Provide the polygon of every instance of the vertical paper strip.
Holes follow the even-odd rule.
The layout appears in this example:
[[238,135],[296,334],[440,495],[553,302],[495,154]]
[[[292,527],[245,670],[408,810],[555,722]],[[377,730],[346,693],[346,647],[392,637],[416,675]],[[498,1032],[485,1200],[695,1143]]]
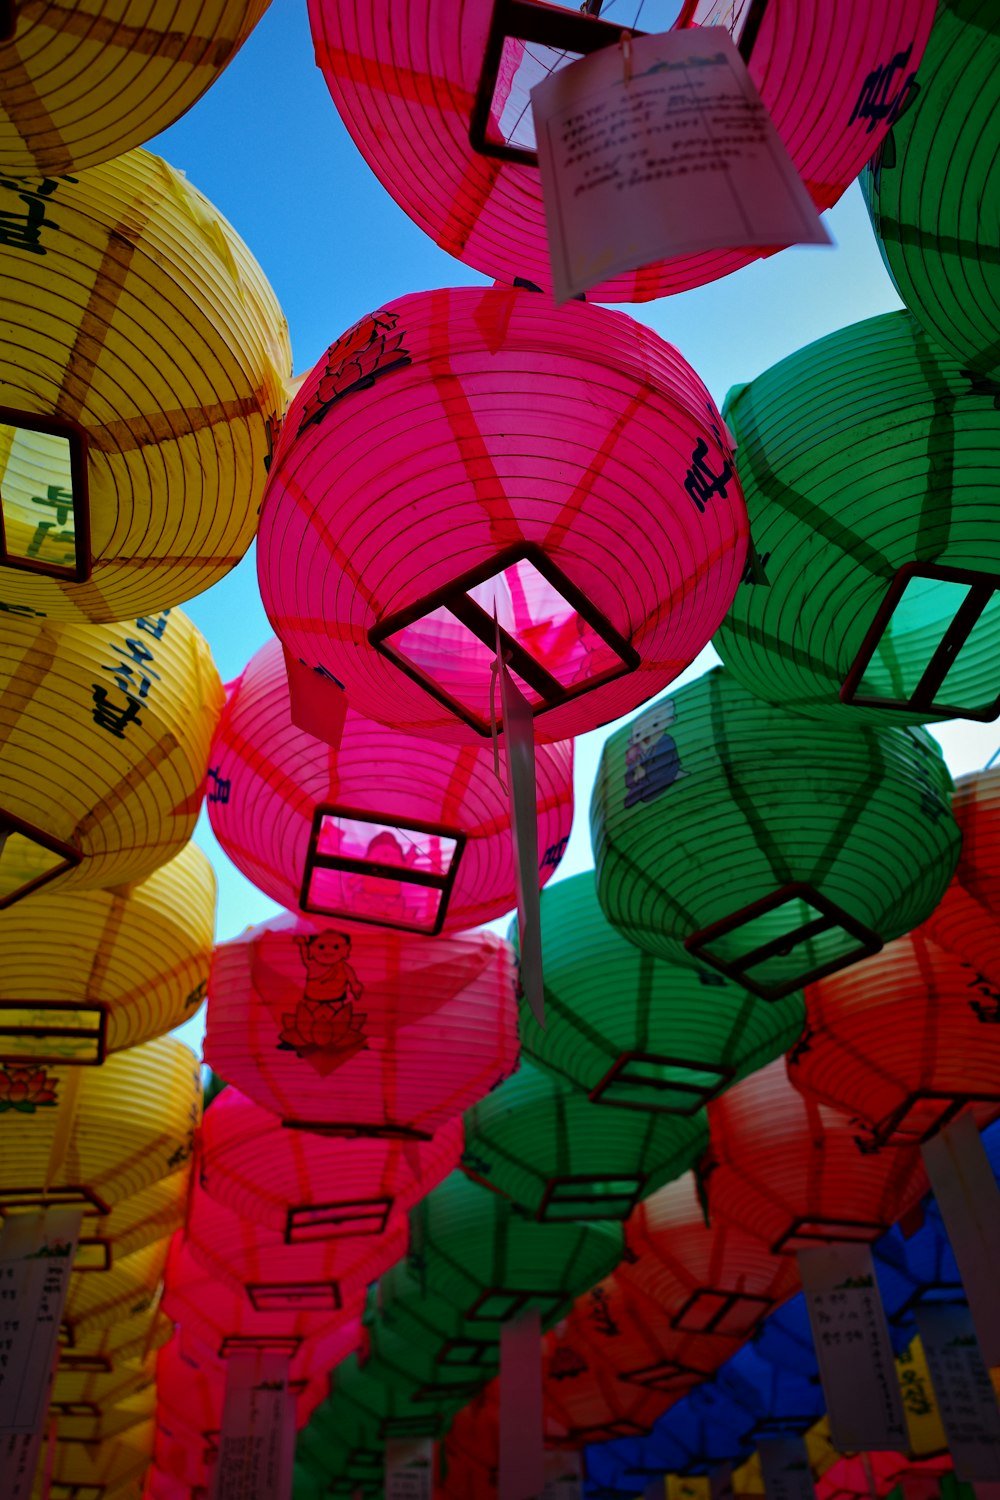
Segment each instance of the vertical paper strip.
[[385,1500],[433,1500],[434,1478],[434,1440],[429,1439],[390,1439],[385,1444],[384,1487]]
[[536,1308],[530,1308],[503,1324],[500,1343],[499,1500],[537,1500],[545,1485],[544,1460],[541,1340],[540,1314]]
[[500,672],[502,719],[507,762],[511,828],[514,854],[518,918],[521,985],[535,1019],[541,1027],[545,1025],[541,937],[534,739],[534,720],[530,705],[517,688],[503,660],[500,635],[497,625],[496,644]]
[[1000,1410],[988,1371],[981,1355],[969,1308],[965,1305],[928,1304],[917,1308],[916,1318],[957,1479],[972,1482],[1000,1483]]
[[31,1500],[45,1434],[44,1429],[32,1434],[9,1434],[0,1436],[0,1493],[4,1500]]
[[269,1352],[253,1351],[229,1356],[217,1459],[213,1476],[212,1500],[291,1500],[295,1438],[295,1411],[289,1385],[287,1356]]
[[541,1495],[541,1500],[581,1500],[582,1492],[582,1479],[580,1455],[573,1452],[553,1451],[544,1454],[544,1467],[545,1483]]
[[815,1490],[804,1438],[792,1435],[760,1441],[758,1448],[766,1500],[815,1500]]
[[922,1146],[923,1159],[962,1278],[984,1361],[990,1367],[1000,1365],[1000,1298],[997,1294],[997,1267],[1000,1263],[1000,1193],[973,1117],[964,1113]]
[[842,1451],[877,1450],[908,1451],[908,1438],[905,1417],[885,1316],[876,1281],[870,1246],[855,1244],[841,1244],[798,1250],[797,1255],[829,1418],[834,1446]]
[[83,1215],[79,1208],[55,1208],[7,1216],[0,1231],[0,1309],[6,1358],[0,1366],[0,1434],[38,1434],[44,1427],[58,1350],[58,1336]]

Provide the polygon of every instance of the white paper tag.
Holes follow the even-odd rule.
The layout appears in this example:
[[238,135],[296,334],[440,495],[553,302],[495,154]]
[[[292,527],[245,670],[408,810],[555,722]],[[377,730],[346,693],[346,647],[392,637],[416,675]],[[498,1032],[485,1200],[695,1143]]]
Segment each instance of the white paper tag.
[[974,1482],[1000,1482],[1000,1412],[990,1377],[981,1354],[968,1306],[927,1304],[916,1309],[916,1321],[958,1480]]
[[213,1474],[212,1500],[291,1500],[295,1438],[295,1409],[289,1386],[288,1357],[270,1352],[252,1351],[229,1356],[217,1459]]
[[713,27],[637,37],[619,47],[607,47],[554,72],[531,91],[556,302],[563,302],[612,277],[664,258],[739,247],[777,248],[799,243],[830,244],[829,236],[726,28]]
[[43,1428],[32,1434],[13,1433],[0,1436],[0,1494],[7,1500],[30,1500],[45,1436]]
[[961,1275],[985,1363],[990,1367],[1000,1365],[1000,1298],[997,1294],[997,1268],[1000,1263],[1000,1193],[972,1115],[962,1114],[921,1147],[923,1159]]
[[385,1444],[385,1500],[433,1500],[434,1478],[434,1446],[432,1438],[422,1439],[390,1439]]
[[545,1485],[543,1419],[541,1332],[539,1311],[535,1308],[530,1308],[502,1325],[500,1345],[500,1384],[498,1500],[537,1500]]
[[541,1495],[541,1500],[581,1500],[582,1490],[581,1460],[578,1453],[557,1451],[551,1451],[544,1454],[544,1467],[545,1483]]
[[894,1450],[906,1452],[908,1448],[907,1426],[890,1340],[869,1246],[847,1243],[799,1250],[797,1255],[829,1418],[833,1445],[840,1451]]
[[83,1215],[79,1208],[55,1208],[7,1216],[0,1231],[0,1366],[0,1434],[35,1434],[44,1427],[58,1347],[58,1336]]
[[540,1026],[546,1026],[542,967],[541,930],[538,874],[537,802],[534,743],[534,719],[531,706],[517,688],[503,660],[499,629],[497,625],[496,647],[500,670],[502,717],[507,765],[509,805],[514,858],[518,917],[520,983],[533,1015]]
[[804,1439],[798,1436],[790,1435],[761,1441],[758,1448],[766,1500],[815,1500],[815,1489]]

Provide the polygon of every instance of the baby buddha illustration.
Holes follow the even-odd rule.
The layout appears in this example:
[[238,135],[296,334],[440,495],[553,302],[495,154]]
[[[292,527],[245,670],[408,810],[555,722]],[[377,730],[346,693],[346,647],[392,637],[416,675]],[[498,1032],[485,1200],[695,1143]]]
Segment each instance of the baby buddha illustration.
[[624,808],[629,808],[640,802],[649,802],[666,790],[684,774],[674,739],[667,731],[675,716],[673,699],[665,699],[654,704],[634,722],[625,754],[625,788]]
[[315,934],[295,937],[305,970],[305,986],[293,1014],[283,1013],[279,1049],[293,1051],[325,1076],[368,1045],[363,1031],[366,1015],[354,1011],[354,1005],[360,1002],[365,989],[350,962],[351,940],[349,935],[338,930],[326,929]]

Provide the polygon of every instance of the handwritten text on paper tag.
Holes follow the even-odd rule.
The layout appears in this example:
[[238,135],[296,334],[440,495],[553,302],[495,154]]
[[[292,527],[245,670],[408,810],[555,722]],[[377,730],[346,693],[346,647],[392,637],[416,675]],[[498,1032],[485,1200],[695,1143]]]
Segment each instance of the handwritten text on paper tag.
[[928,1304],[917,1308],[916,1317],[957,1479],[976,1483],[1000,1481],[1000,1410],[988,1371],[983,1360],[967,1305]]
[[804,1438],[790,1435],[760,1441],[758,1448],[766,1500],[815,1500],[815,1490]]
[[983,1356],[989,1368],[1000,1364],[1000,1298],[996,1293],[996,1268],[1000,1261],[1000,1194],[973,1116],[963,1113],[921,1146],[922,1156],[955,1257],[972,1314]]
[[433,1500],[434,1460],[434,1440],[429,1439],[395,1439],[385,1442],[385,1500]]
[[563,302],[614,276],[661,259],[721,249],[752,247],[772,249],[798,243],[828,244],[830,239],[726,28],[714,26],[632,38],[625,47],[608,47],[556,71],[531,91],[556,302]]
[[250,1351],[229,1356],[217,1461],[214,1472],[213,1500],[291,1500],[295,1435],[295,1411],[289,1384],[287,1356],[263,1351]]
[[58,1338],[82,1217],[80,1209],[55,1208],[7,1216],[0,1232],[0,1433],[35,1434],[44,1426],[58,1346]]

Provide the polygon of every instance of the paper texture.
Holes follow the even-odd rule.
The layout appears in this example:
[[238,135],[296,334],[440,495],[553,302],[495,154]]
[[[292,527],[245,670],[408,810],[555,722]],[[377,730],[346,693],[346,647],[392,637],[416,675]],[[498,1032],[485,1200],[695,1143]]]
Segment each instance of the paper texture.
[[213,1475],[212,1500],[291,1500],[295,1438],[295,1411],[289,1384],[287,1356],[269,1352],[253,1351],[229,1356],[217,1459]]
[[997,1295],[997,1268],[1000,1263],[1000,1194],[972,1115],[962,1114],[921,1147],[923,1158],[960,1272],[984,1360],[989,1367],[1000,1365],[1000,1299]]
[[503,659],[498,625],[496,643],[500,674],[502,717],[507,764],[509,805],[514,855],[518,919],[521,986],[539,1026],[545,1026],[545,1012],[542,967],[536,786],[533,713],[530,705],[517,688]]
[[55,1208],[7,1216],[0,1232],[0,1434],[37,1434],[44,1426],[58,1348],[58,1336],[82,1219],[81,1209]]
[[555,72],[531,90],[555,297],[561,303],[614,276],[664,258],[737,247],[776,248],[798,243],[829,244],[829,237],[727,30],[721,26],[633,38],[621,47],[608,47]]
[[537,1500],[545,1485],[540,1317],[537,1309],[529,1309],[502,1325],[500,1348],[500,1391],[498,1500]]
[[798,1250],[797,1255],[828,1413],[833,1444],[839,1451],[878,1450],[908,1451],[907,1426],[886,1322],[869,1245],[843,1244]]
[[434,1456],[433,1439],[387,1440],[385,1448],[385,1479],[384,1490],[385,1500],[433,1500]]
[[789,1435],[759,1442],[758,1448],[766,1500],[815,1500],[815,1491],[804,1437]]
[[571,1452],[551,1451],[544,1454],[544,1467],[545,1483],[541,1495],[541,1500],[582,1500],[582,1475],[580,1454]]
[[1000,1410],[989,1374],[981,1354],[969,1308],[965,1305],[926,1305],[916,1309],[916,1319],[957,1479],[973,1482],[1000,1482]]

